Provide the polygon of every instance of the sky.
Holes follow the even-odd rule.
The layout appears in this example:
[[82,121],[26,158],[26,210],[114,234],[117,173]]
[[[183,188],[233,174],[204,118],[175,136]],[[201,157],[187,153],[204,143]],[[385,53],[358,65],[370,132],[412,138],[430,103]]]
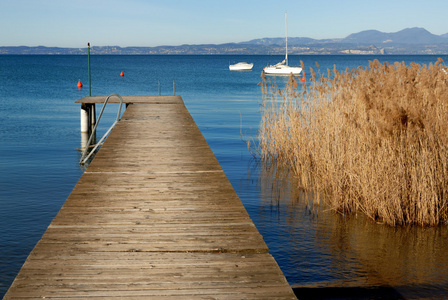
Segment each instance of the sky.
[[285,12],[287,12],[288,28],[288,37],[308,37],[317,39],[332,38],[343,38],[352,33],[373,29],[385,32],[393,32],[412,27],[421,27],[437,35],[448,33],[448,0],[273,0],[269,1],[261,0],[0,0],[0,46],[37,46],[83,48],[90,42],[92,46],[153,46],[192,44],[221,44],[231,42],[242,42],[264,37],[285,37]]

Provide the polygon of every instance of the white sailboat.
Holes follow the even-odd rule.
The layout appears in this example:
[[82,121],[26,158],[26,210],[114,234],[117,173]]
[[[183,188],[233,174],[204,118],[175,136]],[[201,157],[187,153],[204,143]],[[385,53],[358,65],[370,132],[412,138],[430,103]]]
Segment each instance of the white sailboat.
[[286,50],[285,59],[281,62],[274,65],[270,65],[264,68],[263,70],[265,74],[278,75],[288,75],[292,74],[297,75],[301,73],[302,69],[301,67],[293,67],[288,65],[288,49],[287,44],[288,46],[287,39],[287,13],[285,13],[285,18],[286,38],[285,37],[286,45]]

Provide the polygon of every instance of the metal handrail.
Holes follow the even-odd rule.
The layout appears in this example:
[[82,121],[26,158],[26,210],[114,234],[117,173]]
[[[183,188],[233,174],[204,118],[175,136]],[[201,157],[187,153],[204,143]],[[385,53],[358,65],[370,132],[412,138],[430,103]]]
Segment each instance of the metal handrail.
[[[110,94],[106,99],[104,103],[100,113],[97,121],[93,129],[85,148],[83,152],[79,163],[80,165],[84,165],[86,162],[95,151],[101,144],[114,127],[120,120],[121,110],[123,102],[123,100],[121,96],[117,94]],[[103,136],[100,140],[90,152],[86,157],[86,155],[93,137],[98,125],[104,110],[107,103],[112,96],[116,96],[119,98],[120,102],[119,108],[116,120],[114,122],[109,129]]]

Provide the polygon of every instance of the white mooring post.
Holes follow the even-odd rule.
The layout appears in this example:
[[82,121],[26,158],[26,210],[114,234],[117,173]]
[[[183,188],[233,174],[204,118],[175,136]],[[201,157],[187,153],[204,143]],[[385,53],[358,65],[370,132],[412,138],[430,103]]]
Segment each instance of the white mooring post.
[[90,133],[94,127],[96,123],[96,115],[95,104],[82,103],[80,112],[81,126],[81,132],[85,132]]
[[85,132],[81,132],[81,145],[80,150],[84,150],[85,148],[86,146],[87,148],[87,143],[89,138],[89,134]]
[[89,131],[90,124],[89,120],[90,120],[89,116],[90,114],[88,105],[84,104],[81,105],[80,116],[81,133],[88,133]]

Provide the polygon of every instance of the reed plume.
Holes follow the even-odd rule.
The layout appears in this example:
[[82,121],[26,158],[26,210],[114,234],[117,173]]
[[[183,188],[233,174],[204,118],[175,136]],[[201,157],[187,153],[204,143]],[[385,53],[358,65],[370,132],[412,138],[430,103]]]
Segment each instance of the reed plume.
[[311,79],[305,84],[299,84],[294,76],[289,77],[289,82],[284,89],[280,89],[264,77],[261,86],[263,94],[263,112],[259,135],[260,152],[263,159],[278,161],[294,170],[298,186],[315,194],[315,201],[325,201],[336,211],[344,214],[362,212],[374,220],[394,226],[415,224],[432,226],[448,222],[448,76],[440,58],[436,63],[427,65],[396,63],[381,63],[377,60],[370,62],[368,68],[347,69],[341,72],[335,66],[325,74],[310,69]]

